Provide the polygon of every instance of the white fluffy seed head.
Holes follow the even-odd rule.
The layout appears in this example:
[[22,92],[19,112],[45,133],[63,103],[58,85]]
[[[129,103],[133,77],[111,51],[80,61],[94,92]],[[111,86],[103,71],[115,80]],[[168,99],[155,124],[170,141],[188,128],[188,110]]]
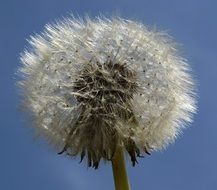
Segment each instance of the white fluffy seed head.
[[192,120],[192,115],[195,111],[194,85],[191,78],[186,60],[178,55],[175,45],[167,34],[150,30],[140,23],[116,18],[111,20],[103,18],[95,20],[86,19],[85,21],[69,18],[55,24],[47,25],[45,31],[41,34],[30,38],[31,49],[25,51],[21,57],[22,65],[19,70],[22,76],[19,86],[21,87],[26,108],[30,111],[34,121],[34,125],[39,133],[45,135],[50,141],[69,155],[80,155],[82,160],[87,155],[88,165],[97,168],[101,158],[111,159],[117,146],[123,146],[128,151],[134,166],[136,161],[136,157],[140,155],[140,151],[147,153],[151,150],[158,150],[165,147],[174,140],[186,124]]

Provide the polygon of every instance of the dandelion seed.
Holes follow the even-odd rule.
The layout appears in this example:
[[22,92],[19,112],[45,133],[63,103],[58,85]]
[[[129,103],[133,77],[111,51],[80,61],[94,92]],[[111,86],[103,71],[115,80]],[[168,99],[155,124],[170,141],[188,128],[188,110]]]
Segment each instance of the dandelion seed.
[[196,110],[195,101],[194,86],[186,60],[180,57],[173,42],[167,34],[150,30],[142,24],[132,21],[117,18],[112,20],[107,19],[89,20],[84,21],[69,18],[55,24],[47,25],[45,31],[40,35],[31,37],[30,43],[32,48],[24,52],[21,57],[23,65],[19,70],[23,78],[19,83],[22,90],[26,108],[31,112],[37,129],[41,135],[46,136],[51,143],[57,146],[60,154],[65,153],[71,156],[80,155],[81,161],[86,158],[89,167],[98,168],[100,159],[111,160],[118,146],[126,150],[131,158],[133,167],[137,162],[137,158],[152,151],[161,149],[172,143],[187,123],[192,121],[192,115]]

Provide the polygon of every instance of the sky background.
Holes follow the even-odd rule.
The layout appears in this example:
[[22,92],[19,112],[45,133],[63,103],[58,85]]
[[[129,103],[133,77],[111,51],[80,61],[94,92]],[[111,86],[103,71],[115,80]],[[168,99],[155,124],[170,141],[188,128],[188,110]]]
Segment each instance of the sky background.
[[72,13],[82,17],[88,14],[92,17],[97,16],[101,13],[107,16],[118,15],[125,18],[139,21],[150,26],[155,26],[161,30],[165,30],[176,39],[178,43],[182,44],[181,49],[182,54],[188,59],[198,84],[198,112],[195,116],[194,122],[174,144],[170,146],[165,151],[152,153],[152,156],[139,160],[139,164],[133,169],[128,159],[127,164],[132,190],[205,190],[217,190],[217,184],[217,68],[217,0],[211,0],[105,0],[7,0],[0,0],[0,190],[87,190],[109,190],[114,189],[111,164],[102,164],[98,170],[89,169],[83,164],[78,164],[79,159],[71,159],[57,154],[42,140],[35,141],[32,132],[25,121],[25,116],[18,110],[19,100],[15,86],[16,78],[15,73],[19,64],[19,55],[27,44],[26,40],[30,35],[42,31],[45,24]]

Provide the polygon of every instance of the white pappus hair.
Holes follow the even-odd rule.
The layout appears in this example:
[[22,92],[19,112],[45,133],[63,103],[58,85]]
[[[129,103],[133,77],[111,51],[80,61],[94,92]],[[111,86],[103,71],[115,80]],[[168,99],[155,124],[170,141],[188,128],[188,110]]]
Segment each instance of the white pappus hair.
[[165,147],[174,140],[186,124],[192,120],[192,113],[196,112],[194,85],[186,60],[178,55],[175,44],[168,35],[162,32],[150,30],[142,24],[132,21],[119,18],[109,19],[104,18],[80,20],[70,17],[54,24],[49,24],[41,35],[36,35],[29,40],[31,47],[22,54],[21,58],[22,66],[18,69],[22,79],[18,82],[21,89],[25,106],[31,114],[34,121],[34,126],[40,134],[47,137],[50,142],[67,154],[73,156],[80,155],[82,160],[86,157],[89,165],[97,169],[101,158],[108,160],[112,158],[117,146],[123,146],[130,156],[134,167],[141,152],[149,154],[150,150],[158,150]]

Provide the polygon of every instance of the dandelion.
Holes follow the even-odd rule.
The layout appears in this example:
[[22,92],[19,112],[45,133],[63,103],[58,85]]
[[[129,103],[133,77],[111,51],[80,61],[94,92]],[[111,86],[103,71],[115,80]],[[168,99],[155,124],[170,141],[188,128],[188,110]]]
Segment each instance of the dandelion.
[[86,158],[88,166],[97,169],[101,159],[112,161],[116,189],[129,189],[124,165],[123,152],[128,152],[134,167],[137,162],[137,158],[152,151],[163,149],[170,143],[172,143],[187,123],[192,122],[192,115],[195,111],[194,84],[190,75],[188,63],[177,52],[175,44],[166,33],[150,30],[142,24],[133,21],[116,18],[111,20],[104,18],[80,20],[69,18],[54,24],[48,24],[42,34],[31,37],[29,42],[31,47],[22,54],[21,59],[22,64],[19,71],[23,79],[18,83],[22,90],[24,105],[31,114],[37,132],[41,135],[47,137],[48,141],[58,149],[60,154],[64,153],[70,156],[80,156],[81,161]]

